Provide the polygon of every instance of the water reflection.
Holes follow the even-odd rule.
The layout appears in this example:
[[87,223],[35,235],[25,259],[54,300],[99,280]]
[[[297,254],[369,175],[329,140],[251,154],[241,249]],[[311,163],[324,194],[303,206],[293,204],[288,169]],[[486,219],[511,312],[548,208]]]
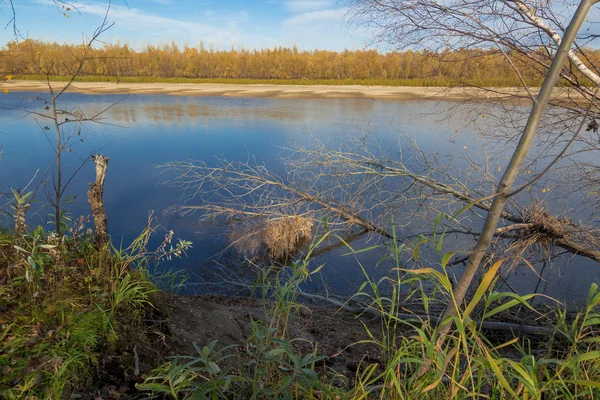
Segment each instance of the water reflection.
[[[347,106],[340,104],[333,104],[333,107],[321,108],[316,108],[307,104],[297,103],[290,107],[274,107],[269,100],[266,104],[251,105],[229,104],[199,104],[195,102],[180,102],[161,104],[145,104],[123,103],[112,109],[107,115],[112,122],[127,126],[140,122],[151,121],[157,123],[163,123],[175,124],[180,127],[185,126],[196,127],[206,123],[206,118],[215,119],[261,120],[292,121],[302,121],[320,119],[330,119],[332,115],[338,115],[347,111]],[[353,121],[364,123],[373,110],[374,103],[366,100],[352,104],[353,114]]]
[[[87,125],[82,134],[83,142],[76,145],[65,160],[67,171],[74,172],[79,165],[75,153],[83,156],[98,149],[110,159],[105,195],[110,232],[116,242],[128,243],[140,232],[147,220],[150,210],[154,210],[158,223],[195,243],[189,259],[166,266],[189,270],[198,276],[216,267],[214,255],[226,249],[225,226],[191,223],[191,219],[162,214],[166,208],[181,201],[181,195],[164,184],[172,175],[155,167],[170,161],[190,159],[211,163],[218,157],[230,160],[246,160],[252,157],[277,172],[283,171],[280,158],[281,148],[311,144],[314,137],[333,144],[377,134],[378,146],[397,158],[413,140],[426,155],[452,167],[447,171],[458,176],[466,166],[461,154],[479,159],[487,157],[478,131],[465,128],[466,112],[433,124],[433,116],[440,115],[439,104],[423,102],[393,102],[352,99],[283,99],[208,97],[178,97],[154,95],[135,95],[129,96],[68,94],[61,105],[66,108],[77,107],[89,113],[117,104],[106,112],[104,121],[113,125]],[[37,169],[43,169],[52,162],[52,151],[32,117],[23,118],[23,111],[6,109],[25,108],[43,111],[38,101],[26,100],[31,94],[13,93],[0,97],[0,106],[7,110],[0,113],[2,157],[0,164],[0,191],[26,186]],[[590,282],[599,276],[596,265],[588,260],[575,258],[575,264],[562,269],[556,267],[547,278],[548,292],[562,298],[584,297]],[[319,261],[328,264],[322,275],[332,291],[342,294],[350,293],[364,280],[362,270],[353,257],[343,257],[348,251],[331,243],[330,251],[320,255]],[[93,177],[93,168],[87,167],[74,178],[68,192],[76,197],[68,209],[73,216],[90,214],[84,193]],[[510,276],[511,284],[519,289],[532,290],[538,276],[524,268]],[[372,274],[386,274],[390,268],[375,265],[382,254],[375,252],[356,256],[365,265],[370,265]],[[506,161],[504,152],[489,151],[490,174],[498,177]],[[48,224],[50,209],[41,206],[45,198],[38,196],[41,202],[30,220],[32,224]],[[549,206],[564,210],[574,206],[573,200],[557,195],[554,200],[548,195]],[[409,226],[406,232],[419,233],[430,227]],[[577,213],[568,213],[586,219],[586,210],[577,208]],[[522,198],[524,204],[536,198],[531,192]],[[358,237],[354,244],[359,247],[367,242]]]

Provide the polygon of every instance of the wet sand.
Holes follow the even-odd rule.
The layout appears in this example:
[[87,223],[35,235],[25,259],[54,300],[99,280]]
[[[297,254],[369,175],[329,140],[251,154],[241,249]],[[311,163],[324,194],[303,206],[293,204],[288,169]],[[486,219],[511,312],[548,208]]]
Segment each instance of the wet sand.
[[[155,94],[189,96],[261,97],[266,98],[356,98],[384,100],[439,100],[494,99],[498,100],[510,98],[514,99],[514,95],[526,97],[526,93],[521,89],[511,89],[503,88],[496,91],[492,88],[487,90],[472,88],[395,87],[387,86],[360,86],[290,85],[240,84],[144,83],[75,82],[68,91],[89,94]],[[45,92],[49,90],[46,82],[23,80],[12,80],[2,84],[1,89],[20,92]],[[63,82],[51,82],[54,88],[59,90],[66,84]]]

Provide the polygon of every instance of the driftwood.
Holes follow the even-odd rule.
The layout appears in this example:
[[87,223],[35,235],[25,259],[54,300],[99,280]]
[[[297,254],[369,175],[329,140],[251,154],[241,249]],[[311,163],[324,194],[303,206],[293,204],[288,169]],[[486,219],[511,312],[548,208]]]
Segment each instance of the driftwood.
[[[380,159],[370,153],[364,154],[349,151],[333,150],[321,146],[314,149],[299,151],[309,160],[306,165],[313,165],[329,167],[334,165],[348,175],[377,177],[381,179],[394,177],[407,179],[417,185],[431,189],[437,194],[450,196],[474,208],[489,212],[491,207],[494,196],[481,198],[468,192],[464,187],[441,183],[431,176],[415,173],[400,161]],[[523,216],[516,215],[506,210],[500,211],[500,217],[504,222],[514,224],[509,226],[496,229],[494,236],[513,238],[507,235],[508,231],[513,231],[530,239],[537,237],[542,239],[547,244],[559,247],[572,253],[581,256],[600,262],[600,231],[589,226],[581,225],[567,219],[558,219],[547,213],[535,210],[523,210]],[[352,220],[338,213],[343,218],[350,223],[358,225],[371,232],[375,232],[389,238],[389,232],[368,222],[364,223],[356,218]],[[331,212],[336,213],[339,207],[329,208]]]
[[[477,326],[485,330],[511,332],[518,335],[542,335],[551,337],[562,333],[552,328],[540,326],[524,325],[504,322],[490,321],[476,321]],[[312,300],[326,302],[336,306],[346,311],[361,314],[368,314],[377,317],[382,317],[381,311],[370,307],[354,307],[336,299],[328,297],[306,293],[299,291],[298,294]],[[440,317],[425,315],[420,315],[408,313],[398,313],[394,316],[404,321],[428,321],[433,324],[437,324],[441,321]]]
[[109,158],[99,154],[92,157],[95,164],[96,177],[95,182],[90,183],[90,188],[87,194],[91,209],[94,221],[95,242],[98,249],[102,249],[108,242],[108,236],[107,217],[104,205],[103,197],[104,185]]
[[[315,223],[322,220],[323,215],[335,216],[347,226],[357,226],[368,232],[375,233],[389,239],[394,237],[392,232],[370,220],[352,202],[345,204],[334,196],[330,189],[315,190],[312,186],[303,189],[301,181],[299,186],[271,173],[264,166],[222,161],[222,165],[215,167],[184,161],[165,165],[180,174],[173,182],[174,186],[186,192],[189,199],[201,193],[206,204],[196,205],[183,205],[171,207],[168,211],[188,214],[198,211],[203,212],[202,220],[212,220],[224,217],[232,221],[269,220],[289,217],[291,213],[314,219]],[[540,244],[559,247],[571,253],[600,262],[600,230],[573,222],[565,218],[558,219],[541,209],[534,207],[517,215],[506,210],[501,210],[500,217],[508,225],[495,229],[494,236],[515,240],[528,245]],[[380,160],[373,156],[321,147],[310,150],[301,150],[301,154],[305,156],[307,168],[336,165],[345,176],[391,178],[404,178],[417,185],[431,189],[437,194],[450,196],[476,209],[490,212],[492,196],[481,198],[468,192],[464,187],[441,183],[429,176],[414,173],[401,162]],[[478,232],[465,232],[478,237]]]

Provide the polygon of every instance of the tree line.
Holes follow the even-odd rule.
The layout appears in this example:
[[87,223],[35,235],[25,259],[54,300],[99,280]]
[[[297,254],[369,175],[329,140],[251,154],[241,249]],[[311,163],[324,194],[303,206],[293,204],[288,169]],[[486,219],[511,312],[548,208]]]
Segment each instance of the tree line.
[[[139,52],[126,44],[106,45],[89,51],[86,62],[79,75],[83,77],[143,77],[159,79],[183,78],[188,79],[355,80],[379,81],[384,84],[396,81],[421,81],[426,84],[467,84],[485,86],[518,86],[521,82],[502,54],[495,50],[477,49],[444,50],[435,52],[429,50],[380,53],[374,50],[347,50],[339,52],[326,50],[300,51],[295,47],[254,50],[231,50],[223,51],[205,47],[202,43],[197,47],[181,47],[173,43],[168,45],[158,46],[149,45]],[[11,41],[0,52],[0,71],[17,76],[37,75],[64,76],[72,75],[78,66],[83,46],[43,42],[38,40]],[[526,68],[520,68],[528,84],[536,85],[541,82],[546,69],[532,67],[530,62]],[[527,60],[523,55],[515,54],[512,62],[525,66]],[[600,51],[592,50],[589,54],[593,62],[600,59]]]

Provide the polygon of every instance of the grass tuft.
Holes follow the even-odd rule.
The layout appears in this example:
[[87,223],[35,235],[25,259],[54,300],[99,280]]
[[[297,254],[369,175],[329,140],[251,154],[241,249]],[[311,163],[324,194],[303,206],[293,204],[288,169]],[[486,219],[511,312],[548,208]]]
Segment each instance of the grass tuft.
[[[30,232],[19,236],[4,232],[0,236],[0,258],[4,263],[0,275],[0,397],[12,399],[30,398],[49,399],[68,398],[72,395],[86,397],[101,384],[102,369],[106,366],[107,360],[117,357],[119,361],[118,369],[122,371],[138,371],[140,362],[144,362],[144,356],[156,363],[156,355],[147,356],[136,353],[136,348],[153,348],[156,338],[147,320],[155,311],[153,305],[157,300],[158,291],[141,261],[151,258],[142,245],[131,251],[111,254],[107,249],[96,250],[91,235],[57,237],[55,233],[45,231],[39,227]],[[129,373],[131,379],[140,379],[136,374]]]

